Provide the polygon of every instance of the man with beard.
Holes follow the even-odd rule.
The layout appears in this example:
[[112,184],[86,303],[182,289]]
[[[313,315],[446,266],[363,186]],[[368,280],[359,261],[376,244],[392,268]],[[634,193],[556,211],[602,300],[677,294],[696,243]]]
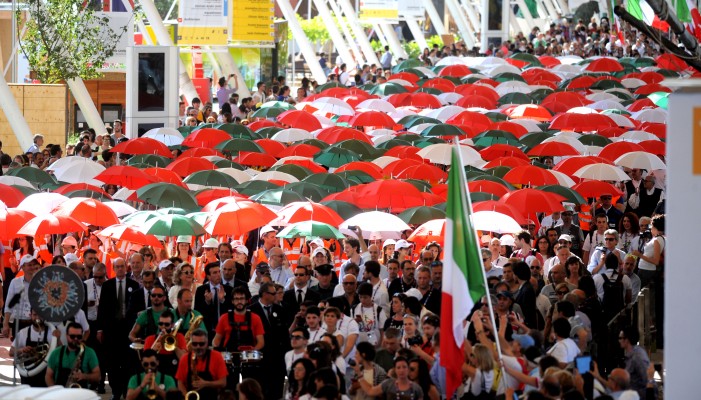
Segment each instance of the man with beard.
[[225,260],[221,261],[221,266],[222,284],[231,288],[241,287],[245,288],[247,295],[247,299],[250,299],[251,297],[250,291],[248,289],[248,283],[244,281],[237,278],[238,268],[240,264],[236,263],[234,259],[229,258]]
[[184,397],[188,391],[196,391],[199,395],[201,399],[217,399],[220,390],[226,387],[226,382],[228,373],[225,362],[221,353],[215,350],[208,350],[208,342],[207,331],[201,329],[197,329],[192,333],[191,340],[192,351],[187,353],[180,359],[177,372],[175,377],[178,383],[178,388]]
[[[179,290],[177,297],[177,305],[174,311],[175,319],[176,321],[182,319],[182,322],[178,331],[184,334],[190,329],[191,321],[202,314],[197,311],[192,309],[193,299],[192,290],[185,288]],[[201,323],[195,328],[202,328],[205,326]]]
[[[67,344],[59,347],[54,350],[49,357],[47,370],[45,376],[46,385],[49,387],[56,385],[65,386],[72,374],[76,382],[84,388],[90,383],[97,383],[100,379],[100,369],[98,360],[94,350],[86,346],[82,345],[83,335],[83,329],[78,323],[70,323],[67,328]],[[73,371],[78,357],[82,357],[76,372]]]
[[415,264],[411,260],[407,259],[401,262],[402,276],[397,278],[393,281],[391,283],[388,289],[388,293],[405,293],[410,289],[416,287],[416,283],[414,274],[416,269]]
[[[58,336],[58,334],[54,334],[54,330],[52,326],[47,326],[34,309],[31,312],[32,325],[24,328],[19,331],[15,337],[9,352],[10,357],[20,358],[22,354],[26,354],[37,350],[38,347],[44,345],[49,346],[53,336]],[[33,387],[46,387],[44,370],[40,372],[34,376],[26,377],[21,376],[21,383],[24,385],[29,385]]]
[[[166,310],[160,316],[158,325],[159,330],[158,334],[147,337],[144,344],[144,349],[155,350],[160,367],[161,372],[170,376],[174,376],[177,370],[178,361],[186,352],[186,343],[183,333],[171,332],[175,325],[174,316],[171,310]],[[175,349],[170,351],[166,350],[163,342],[165,335],[175,334]]]
[[160,316],[167,310],[171,310],[165,305],[166,297],[165,292],[163,288],[159,286],[155,286],[151,291],[150,298],[152,306],[148,308],[143,312],[139,314],[133,327],[129,335],[129,339],[133,342],[141,341],[141,338],[145,338],[151,335],[157,334],[160,330],[158,326]]
[[434,314],[440,315],[440,307],[441,295],[440,290],[435,290],[431,284],[431,272],[429,268],[425,266],[420,266],[416,272],[417,288],[423,297],[420,300],[421,304]]

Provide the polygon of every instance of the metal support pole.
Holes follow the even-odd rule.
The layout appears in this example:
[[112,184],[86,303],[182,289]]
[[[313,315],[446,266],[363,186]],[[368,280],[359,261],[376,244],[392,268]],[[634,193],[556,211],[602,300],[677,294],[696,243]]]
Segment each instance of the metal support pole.
[[357,64],[350,50],[345,41],[343,36],[336,25],[334,20],[326,5],[326,0],[314,0],[314,3],[320,16],[325,24],[329,34],[341,57],[347,65],[349,71],[354,68]]
[[250,91],[235,61],[226,47],[225,52],[216,51],[212,53],[219,63],[222,70],[223,76],[227,76],[234,73],[238,88],[237,92],[239,95],[240,99],[247,97],[251,97]]
[[433,0],[422,0],[427,13],[429,16],[431,23],[435,29],[438,35],[443,35],[447,34],[445,26],[432,1]]
[[521,12],[528,25],[528,29],[530,30],[537,26],[524,0],[515,0],[515,2],[520,8],[522,12]]
[[388,23],[381,23],[380,25],[388,41],[389,45],[396,57],[406,59],[408,58],[408,55],[402,46],[395,32],[392,24]]
[[380,65],[380,61],[371,46],[368,38],[359,21],[353,8],[348,0],[338,0],[343,12],[348,20],[351,28],[363,52],[366,56],[367,61],[371,64]]
[[379,24],[380,23],[373,23],[373,29],[383,47],[389,45],[388,41],[383,32]]
[[[18,43],[17,30],[17,23],[16,19],[15,14],[17,7],[17,0],[12,0],[11,26],[12,34],[12,43]],[[16,83],[17,81],[17,56],[15,51],[11,54],[10,63],[12,66],[12,72],[10,78],[11,82]],[[26,17],[27,18],[29,17],[27,12]],[[3,78],[4,81],[4,75]]]
[[[276,0],[293,34],[293,37],[299,45],[306,61],[314,78],[319,84],[323,84],[327,82],[327,78],[324,73],[316,57],[316,55],[307,37],[297,19],[289,0]],[[294,64],[294,57],[292,61]]]
[[107,133],[105,125],[83,81],[80,77],[65,81],[75,99],[89,126],[94,129],[97,135],[103,135]]
[[411,32],[414,37],[414,39],[419,46],[422,53],[425,48],[429,48],[428,44],[424,36],[423,32],[416,19],[412,18],[406,18],[406,22]]
[[34,144],[30,128],[27,123],[5,79],[4,75],[0,75],[0,105],[10,125],[10,126],[16,137],[19,145],[23,152],[25,151]]
[[343,14],[335,0],[328,0],[328,3],[331,8],[332,12],[336,15],[338,22],[355,57],[359,64],[364,63],[369,63],[367,55],[365,55],[359,47],[349,28],[346,23],[347,21],[343,19]]
[[474,32],[480,31],[480,21],[479,17],[476,13],[472,5],[469,1],[460,1],[458,6],[464,10],[467,16],[467,19],[472,27]]
[[[164,25],[159,13],[152,0],[140,0],[144,14],[145,14],[153,29],[156,37],[159,44],[165,46],[174,46],[174,43]],[[185,65],[182,60],[178,56],[179,64],[179,87],[187,102],[191,104],[193,98],[198,97],[196,89],[189,76]]]
[[471,48],[475,46],[473,31],[468,27],[467,21],[464,14],[458,5],[454,0],[445,0],[445,3],[449,10],[458,27],[459,32],[467,47]]

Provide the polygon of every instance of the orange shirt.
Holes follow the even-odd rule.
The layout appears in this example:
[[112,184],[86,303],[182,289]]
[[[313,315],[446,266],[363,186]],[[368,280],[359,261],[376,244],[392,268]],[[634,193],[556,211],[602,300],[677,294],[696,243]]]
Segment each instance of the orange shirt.
[[[215,350],[209,350],[209,372],[211,373],[213,380],[218,380],[228,375],[226,364],[221,353]],[[180,358],[178,368],[175,377],[178,381],[187,382],[189,378],[190,367],[191,361],[192,353],[188,352]],[[197,359],[196,364],[196,370],[199,372],[204,372],[206,367],[206,357],[202,359]]]

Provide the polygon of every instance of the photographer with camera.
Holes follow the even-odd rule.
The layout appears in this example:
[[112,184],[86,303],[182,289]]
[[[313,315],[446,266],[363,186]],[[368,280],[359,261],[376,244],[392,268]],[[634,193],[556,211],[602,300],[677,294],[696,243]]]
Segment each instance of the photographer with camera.
[[345,270],[347,265],[353,263],[359,266],[359,272],[358,276],[362,277],[364,273],[365,263],[370,260],[370,255],[366,244],[362,234],[362,229],[358,226],[349,225],[348,229],[355,233],[358,239],[351,238],[344,240],[343,249],[348,259],[342,263],[340,269],[340,275],[341,277],[347,274]]
[[591,256],[587,268],[592,275],[600,274],[605,272],[605,260],[607,255],[611,253],[615,254],[619,260],[619,266],[622,265],[625,257],[625,252],[617,248],[619,237],[619,235],[617,231],[613,229],[607,229],[604,233],[604,246],[597,246]]

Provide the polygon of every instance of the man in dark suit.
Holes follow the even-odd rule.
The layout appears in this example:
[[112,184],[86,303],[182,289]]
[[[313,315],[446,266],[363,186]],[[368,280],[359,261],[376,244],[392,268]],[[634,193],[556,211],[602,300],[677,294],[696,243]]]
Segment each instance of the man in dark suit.
[[113,267],[116,277],[108,280],[103,284],[99,303],[97,324],[98,328],[97,339],[100,343],[108,344],[105,348],[107,363],[106,367],[109,381],[113,395],[112,399],[119,399],[122,395],[126,396],[127,390],[127,380],[130,376],[129,367],[129,357],[124,356],[129,353],[129,345],[128,334],[131,327],[126,317],[129,306],[128,301],[131,294],[139,290],[138,283],[126,277],[126,263],[124,259],[118,258],[113,261]]
[[197,288],[195,296],[195,309],[202,314],[204,327],[208,331],[210,344],[215,335],[215,329],[220,317],[230,310],[232,288],[222,284],[221,277],[220,262],[214,262],[206,265],[204,269],[207,282]]
[[141,273],[142,283],[142,287],[132,292],[128,300],[129,307],[127,311],[127,317],[131,324],[136,320],[138,313],[146,309],[151,306],[150,301],[150,293],[155,284],[155,271],[145,270]]
[[294,280],[294,284],[292,288],[284,292],[282,304],[285,309],[287,315],[296,315],[304,301],[312,301],[316,304],[321,300],[319,293],[310,289],[309,283],[311,268],[302,265],[298,265],[294,272],[295,276]]
[[514,302],[520,305],[523,314],[525,324],[531,329],[543,330],[544,324],[542,316],[536,306],[536,300],[537,296],[534,288],[530,281],[531,275],[530,268],[524,261],[520,261],[513,264],[513,271],[518,282],[519,288],[514,296]]
[[269,399],[277,399],[283,397],[283,382],[286,371],[284,360],[284,356],[289,346],[289,336],[288,329],[290,322],[283,307],[274,303],[276,291],[273,283],[267,282],[260,285],[259,299],[249,307],[250,311],[256,314],[261,318],[264,328],[264,335],[263,360],[259,368],[265,373],[264,398]]
[[245,291],[247,295],[247,300],[250,301],[251,297],[250,291],[248,287],[248,282],[242,280],[237,278],[238,271],[237,268],[241,264],[237,264],[235,260],[231,259],[227,259],[221,262],[222,285],[227,286],[233,288],[238,287],[242,287]]

